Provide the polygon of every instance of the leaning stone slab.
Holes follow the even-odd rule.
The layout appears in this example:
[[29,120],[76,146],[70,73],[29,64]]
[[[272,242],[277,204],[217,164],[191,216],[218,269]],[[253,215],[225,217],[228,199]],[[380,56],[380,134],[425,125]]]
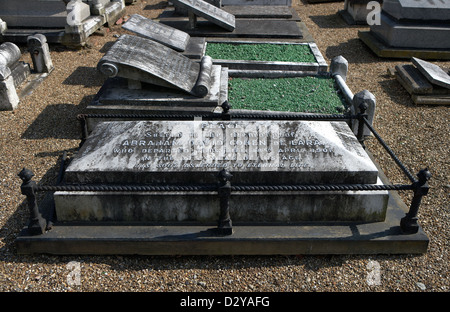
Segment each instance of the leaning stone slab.
[[110,77],[118,76],[132,80],[144,82],[165,87],[179,89],[190,94],[202,97],[208,94],[208,90],[210,86],[210,78],[212,62],[210,58],[203,58],[201,63],[195,62],[174,50],[152,40],[128,35],[122,35],[98,63],[98,68],[101,72]]
[[432,83],[442,87],[450,89],[450,76],[441,68],[437,65],[420,59],[413,56],[412,62],[425,77]]
[[188,44],[190,38],[189,34],[166,25],[156,22],[137,14],[133,14],[122,27],[127,30],[137,34],[143,37],[154,40],[171,48],[178,51],[185,51]]
[[174,5],[180,6],[182,8],[186,9],[194,14],[204,18],[213,23],[229,31],[233,31],[235,28],[235,17],[231,14],[219,8],[204,1],[200,0],[173,0]]

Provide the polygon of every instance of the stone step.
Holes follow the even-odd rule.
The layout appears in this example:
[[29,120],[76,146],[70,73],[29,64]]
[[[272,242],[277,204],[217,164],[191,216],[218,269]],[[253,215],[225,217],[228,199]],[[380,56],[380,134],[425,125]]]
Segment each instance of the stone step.
[[[427,252],[429,241],[421,226],[416,234],[402,234],[400,227],[400,219],[404,217],[407,208],[396,192],[389,192],[389,201],[385,221],[370,223],[352,222],[348,223],[308,222],[293,224],[273,224],[269,223],[249,225],[233,223],[233,234],[225,236],[217,234],[217,223],[196,224],[162,223],[158,224],[146,223],[135,224],[125,223],[91,223],[76,224],[68,222],[56,222],[51,230],[41,235],[31,236],[25,227],[16,238],[17,254],[98,255],[216,255],[283,255],[358,254],[422,254]],[[52,200],[42,202],[41,210],[51,209]]]

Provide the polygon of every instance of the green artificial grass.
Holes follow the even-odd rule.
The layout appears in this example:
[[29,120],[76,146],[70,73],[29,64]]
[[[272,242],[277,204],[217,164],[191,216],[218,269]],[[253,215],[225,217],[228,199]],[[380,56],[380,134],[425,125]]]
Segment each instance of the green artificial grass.
[[316,62],[315,56],[308,45],[290,44],[238,44],[216,43],[207,43],[206,52],[204,53],[214,59],[233,60],[243,60],[266,61],[298,62]]
[[257,79],[235,78],[230,79],[229,83],[228,98],[233,109],[262,110],[332,114],[343,113],[346,109],[345,101],[337,94],[337,90],[334,79],[325,77],[319,77],[305,76],[307,77],[268,79]]

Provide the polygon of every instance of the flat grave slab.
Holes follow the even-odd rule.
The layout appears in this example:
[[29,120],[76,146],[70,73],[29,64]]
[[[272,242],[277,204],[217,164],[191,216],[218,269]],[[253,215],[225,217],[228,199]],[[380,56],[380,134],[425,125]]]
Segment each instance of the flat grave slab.
[[[215,173],[225,168],[233,172],[235,183],[272,183],[277,180],[280,184],[299,183],[377,183],[378,171],[345,122],[320,122],[298,121],[287,122],[271,121],[134,121],[100,123],[65,172],[66,183],[153,183],[157,182],[172,183],[216,183]],[[153,155],[154,144],[165,146],[164,155]],[[212,155],[208,148],[213,149]]]
[[293,18],[295,14],[294,15],[295,10],[290,7],[284,6],[266,6],[250,5],[248,6],[226,6],[222,9],[233,15],[237,18],[280,18],[289,19]]
[[[237,6],[225,6],[221,7],[221,9],[235,16],[235,19],[262,19],[260,18],[269,19],[275,19],[292,20],[299,21],[301,20],[298,14],[294,8],[286,6],[266,5],[268,6],[252,5],[241,6],[235,5]],[[158,19],[162,20],[166,20],[187,19],[186,14],[179,13],[177,10],[170,7],[168,7],[161,13]]]
[[186,20],[161,20],[161,22],[167,25],[183,31],[187,33],[191,36],[212,37],[241,38],[284,38],[301,39],[303,36],[302,31],[296,21],[288,20],[264,19],[237,19],[235,24],[236,26],[234,31],[225,31],[220,27],[210,23],[211,22],[198,20],[195,28],[191,29]]

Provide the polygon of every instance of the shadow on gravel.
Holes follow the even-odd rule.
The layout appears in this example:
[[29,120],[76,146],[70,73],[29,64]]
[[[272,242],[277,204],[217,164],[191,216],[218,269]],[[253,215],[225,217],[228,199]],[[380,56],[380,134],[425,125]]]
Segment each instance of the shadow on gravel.
[[166,1],[161,1],[158,3],[150,5],[146,5],[143,10],[157,10],[166,8],[168,6]]
[[86,67],[80,66],[69,76],[63,81],[63,85],[82,85],[86,87],[95,87],[102,86],[105,80],[105,78],[96,68],[92,67]]
[[93,100],[94,96],[85,96],[79,105],[67,104],[60,104],[50,105],[44,108],[44,109],[22,135],[21,139],[29,139],[31,140],[51,138],[60,139],[69,139],[76,140],[81,138],[81,130],[79,122],[77,119],[77,115],[83,113],[88,104]]
[[360,40],[358,38],[354,38],[347,41],[348,42],[343,42],[336,46],[328,46],[325,52],[327,58],[331,59],[330,60],[336,56],[341,55],[346,58],[349,64],[360,63],[376,63],[381,60]]
[[[19,257],[15,260],[21,262],[22,257],[21,255],[17,255],[15,245],[15,240],[23,228],[27,226],[30,214],[27,199],[23,196],[24,199],[17,207],[13,214],[8,219],[0,230],[0,239],[5,245],[0,248],[0,260],[9,261],[4,257],[15,256]],[[62,158],[64,151],[56,151],[52,153],[59,155],[57,162],[48,170],[40,180],[32,179],[39,185],[55,185],[57,182],[61,166]],[[38,206],[47,194],[44,192],[37,192],[36,195]],[[18,184],[17,193],[21,194],[20,184],[21,184],[20,178],[17,175]],[[30,259],[27,255],[24,259],[23,261],[30,261]],[[32,171],[36,168],[26,168]],[[45,217],[49,218],[52,216],[47,216]]]
[[330,28],[334,29],[339,28],[361,28],[361,25],[350,25],[346,23],[340,15],[339,15],[337,11],[336,14],[326,15],[313,16],[309,16],[309,17],[315,24],[321,28]]

